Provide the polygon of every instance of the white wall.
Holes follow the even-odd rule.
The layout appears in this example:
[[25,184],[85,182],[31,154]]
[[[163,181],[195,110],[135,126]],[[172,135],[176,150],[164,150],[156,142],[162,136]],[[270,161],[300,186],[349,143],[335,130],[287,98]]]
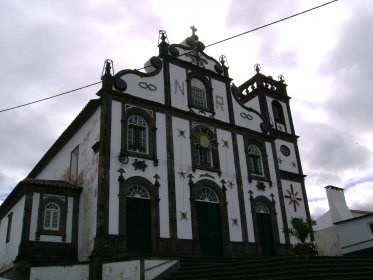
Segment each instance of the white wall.
[[165,98],[164,97],[164,79],[163,68],[157,75],[149,77],[142,77],[136,74],[128,73],[120,77],[120,78],[126,82],[128,88],[123,92],[131,95],[151,101],[160,103],[164,103]]
[[[301,183],[287,180],[281,180],[283,194],[284,196],[284,202],[288,224],[289,228],[291,228],[290,221],[293,218],[297,218],[302,217],[306,222],[307,218],[305,204],[305,202],[303,198],[303,195]],[[302,200],[298,200],[299,206],[297,203],[295,209],[294,207],[294,203],[290,203],[290,199],[285,197],[286,196],[291,196],[292,193],[290,184],[291,185],[293,186],[293,194],[294,194],[293,198],[299,198]],[[296,238],[291,236],[290,239],[291,244],[294,244],[300,242]],[[278,229],[281,230],[281,228]]]
[[373,248],[373,235],[370,229],[370,224],[373,224],[373,214],[369,215],[363,216],[355,218],[342,222],[336,224],[340,240],[342,252],[344,254],[369,248]]
[[213,105],[215,113],[215,119],[220,120],[224,122],[229,122],[228,102],[227,97],[228,96],[225,83],[212,79],[211,80],[213,91]]
[[[294,173],[299,173],[299,164],[297,160],[296,155],[294,144],[289,142],[278,139],[275,140],[275,141],[277,157],[278,165],[280,170],[282,170]],[[281,145],[284,145],[289,148],[290,152],[290,155],[288,156],[283,155],[280,150]]]
[[[12,208],[3,218],[0,222],[0,272],[7,270],[13,266],[13,262],[18,254],[18,250],[21,240],[24,212],[25,196],[24,196],[18,200],[18,201]],[[10,238],[9,242],[6,242],[6,238],[8,226],[8,217],[9,213],[13,213],[12,218],[11,231]]]
[[[173,119],[172,117],[173,131],[174,159],[175,168],[175,193],[176,197],[177,237],[181,239],[192,239],[191,213],[190,196],[190,188],[188,183],[189,181],[187,174],[192,173],[191,145],[190,140],[189,121],[174,117]],[[183,219],[180,212],[187,212],[187,219]],[[179,130],[184,130],[185,137],[179,136]],[[179,172],[185,172],[184,176],[180,176]]]
[[110,263],[104,263],[102,267],[102,280],[121,280],[125,279],[132,280],[140,280],[140,272],[141,274],[140,265],[140,260],[132,260],[134,261],[129,261]]
[[[217,136],[219,152],[220,166],[222,174],[217,183],[221,180],[225,180],[227,189],[226,194],[226,198],[228,203],[227,207],[228,213],[228,222],[230,237],[230,241],[242,241],[242,222],[240,218],[240,212],[238,196],[236,176],[235,168],[233,151],[232,138],[231,133],[228,131],[217,129]],[[224,141],[227,141],[228,146],[224,146]],[[234,219],[238,220],[237,224],[233,223]]]
[[37,267],[31,267],[30,280],[51,280],[49,279],[58,280],[89,280],[89,268],[88,264],[86,265],[73,265],[59,266]]
[[342,255],[340,241],[336,226],[331,226],[314,232],[315,242],[316,242],[319,256],[338,256]]

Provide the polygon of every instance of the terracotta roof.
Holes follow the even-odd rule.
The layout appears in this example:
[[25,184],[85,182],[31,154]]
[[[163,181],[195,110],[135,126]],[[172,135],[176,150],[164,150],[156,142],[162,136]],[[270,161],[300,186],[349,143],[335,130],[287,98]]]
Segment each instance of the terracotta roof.
[[76,185],[72,184],[71,183],[59,180],[51,180],[41,179],[27,178],[23,180],[19,183],[22,184],[33,185],[51,187],[55,187],[67,189],[71,189],[80,190],[81,188]]

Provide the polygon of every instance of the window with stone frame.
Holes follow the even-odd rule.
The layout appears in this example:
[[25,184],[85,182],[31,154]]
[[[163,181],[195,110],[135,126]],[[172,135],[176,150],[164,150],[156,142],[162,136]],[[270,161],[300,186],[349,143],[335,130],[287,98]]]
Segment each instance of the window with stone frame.
[[286,132],[285,118],[284,115],[283,108],[280,102],[276,100],[273,100],[272,103],[272,108],[276,129],[281,131]]
[[249,169],[251,174],[254,175],[258,176],[262,176],[264,175],[263,168],[263,161],[261,152],[259,148],[255,145],[250,145],[248,148],[248,155]]
[[156,126],[155,115],[152,111],[138,107],[132,106],[128,104],[123,104],[122,117],[122,135],[120,159],[121,162],[125,162],[128,160],[128,156],[153,160],[156,166],[158,163],[156,149]]
[[205,87],[201,80],[194,78],[191,81],[191,88],[192,104],[193,106],[201,108],[208,109],[207,104],[206,88]]
[[146,121],[142,116],[138,115],[130,115],[127,121],[127,147],[128,151],[132,151],[147,154],[148,152],[148,125]]
[[40,240],[40,235],[51,235],[62,236],[62,241],[65,241],[66,235],[67,204],[68,197],[64,196],[50,194],[46,194],[40,193],[39,212],[38,223],[37,225],[36,240]]
[[57,231],[59,230],[60,212],[60,208],[58,205],[58,204],[51,202],[52,203],[48,203],[45,207],[44,214],[44,222],[43,229],[46,230],[52,230]]
[[220,172],[220,169],[218,153],[218,145],[215,134],[211,129],[205,126],[201,125],[196,125],[192,130],[192,155],[193,169],[201,169],[213,171]]
[[214,113],[213,103],[212,96],[212,90],[211,81],[209,80],[203,75],[197,72],[190,72],[187,76],[188,100],[188,107],[196,109],[200,111]]
[[7,244],[10,240],[11,235],[12,223],[13,212],[12,212],[8,214],[8,221],[7,225],[6,238],[6,242]]
[[78,179],[78,171],[79,153],[79,146],[78,146],[71,152],[70,163],[70,181],[76,183]]
[[253,179],[269,182],[271,185],[267,155],[266,151],[265,142],[260,140],[248,137],[245,136],[245,140],[246,146],[245,151],[246,155],[247,167],[248,171],[249,183]]

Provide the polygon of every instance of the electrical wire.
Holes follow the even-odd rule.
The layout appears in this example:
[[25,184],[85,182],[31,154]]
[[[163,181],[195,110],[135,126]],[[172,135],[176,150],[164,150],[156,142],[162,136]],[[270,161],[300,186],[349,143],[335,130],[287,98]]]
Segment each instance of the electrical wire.
[[16,106],[5,109],[0,110],[0,113],[3,112],[19,108],[33,104],[57,97],[80,90],[86,88],[96,85],[100,83],[101,83],[101,81],[95,83],[80,87],[69,91],[58,94],[45,98],[37,100],[31,102]]
[[267,24],[261,26],[244,32],[227,38],[208,45],[207,44],[206,48],[214,45],[222,43],[227,41],[241,36],[264,28],[275,24],[292,18],[306,13],[325,6],[333,3],[338,1],[340,0],[335,0],[328,2],[303,11],[281,19],[277,20]]
[[[328,2],[303,11],[275,21],[247,31],[241,33],[221,40],[210,44],[204,47],[210,47],[227,41],[244,35],[253,32],[267,27],[275,24],[292,18],[309,12],[325,6],[333,3],[338,1],[340,0],[335,0]],[[0,110],[0,113],[11,110],[23,107],[54,98],[70,93],[89,87],[97,84],[101,83],[101,81],[72,90],[45,98],[34,101],[20,105]],[[139,71],[151,66],[151,65],[137,69],[135,69]],[[192,51],[181,54],[181,55],[177,56],[179,57],[187,54],[191,52],[193,52]]]

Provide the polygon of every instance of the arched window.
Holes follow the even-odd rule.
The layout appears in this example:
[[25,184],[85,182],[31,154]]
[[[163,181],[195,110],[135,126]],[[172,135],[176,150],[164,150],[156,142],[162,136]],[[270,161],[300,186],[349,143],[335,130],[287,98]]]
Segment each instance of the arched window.
[[204,126],[198,125],[193,128],[192,135],[192,149],[193,167],[196,168],[205,169],[213,171],[217,171],[219,168],[218,151],[217,147],[217,143],[215,135],[212,130]]
[[127,147],[129,151],[133,151],[143,153],[148,153],[148,125],[146,121],[142,116],[138,115],[130,115],[132,116],[128,117],[127,124]]
[[60,207],[55,203],[49,203],[45,206],[44,215],[44,222],[43,229],[46,230],[54,230],[58,231],[59,230],[60,216]]
[[255,212],[257,213],[270,214],[270,211],[266,204],[262,202],[257,202],[255,206]]
[[139,185],[130,185],[132,186],[128,187],[126,194],[127,197],[139,198],[144,199],[150,199],[150,196],[148,191],[143,186]]
[[206,90],[205,86],[201,80],[194,78],[191,81],[191,89],[192,105],[196,107],[207,109],[208,108],[207,103],[207,99]]
[[187,79],[188,101],[188,107],[196,109],[197,112],[202,111],[203,113],[207,112],[214,113],[212,90],[211,81],[204,76],[197,72],[189,72],[187,75]]
[[217,196],[214,191],[210,188],[206,187],[200,187],[197,192],[196,199],[198,201],[203,201],[208,202],[219,203],[218,197]]
[[263,169],[263,165],[262,154],[259,148],[255,145],[250,145],[248,148],[248,157],[249,169],[251,174],[259,176],[263,176],[264,174]]
[[281,104],[277,100],[273,100],[272,103],[272,107],[275,124],[277,129],[284,132],[286,131],[285,126],[285,121],[283,109]]

